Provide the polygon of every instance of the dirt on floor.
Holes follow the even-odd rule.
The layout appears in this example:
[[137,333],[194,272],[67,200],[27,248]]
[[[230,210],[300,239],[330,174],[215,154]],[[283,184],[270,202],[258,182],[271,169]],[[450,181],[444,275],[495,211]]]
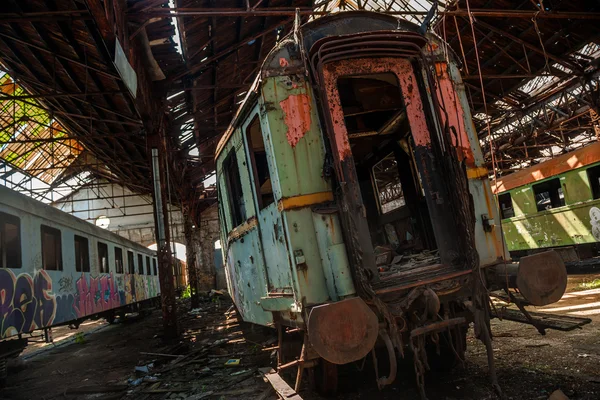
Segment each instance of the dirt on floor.
[[[76,335],[66,327],[53,330],[55,339],[67,336],[63,345],[50,345],[41,350],[29,349],[22,362],[9,375],[7,385],[0,393],[0,399],[13,400],[36,399],[189,399],[277,399],[269,384],[264,381],[259,368],[274,366],[276,338],[275,332],[267,329],[240,324],[227,297],[205,298],[200,308],[189,312],[180,312],[181,340],[175,343],[163,344],[160,309],[145,317],[134,315],[114,325],[96,321],[80,327],[84,334]],[[549,331],[542,337],[534,327],[506,321],[492,320],[493,344],[499,381],[506,399],[548,399],[553,391],[560,389],[571,399],[600,399],[600,387],[600,289],[580,290],[580,282],[596,279],[598,275],[570,276],[568,294],[558,303],[536,310],[590,318],[592,322],[581,329],[570,332]],[[485,348],[469,331],[467,360],[463,366],[444,373],[432,371],[426,377],[428,399],[498,399],[489,382]],[[377,390],[370,358],[363,363],[359,362],[339,368],[339,389],[337,399],[418,399],[412,362],[401,363],[396,382],[382,391]],[[299,394],[305,399],[323,399],[309,385],[306,378]],[[293,386],[295,368],[282,376]],[[189,302],[179,302],[180,309],[189,311]]]

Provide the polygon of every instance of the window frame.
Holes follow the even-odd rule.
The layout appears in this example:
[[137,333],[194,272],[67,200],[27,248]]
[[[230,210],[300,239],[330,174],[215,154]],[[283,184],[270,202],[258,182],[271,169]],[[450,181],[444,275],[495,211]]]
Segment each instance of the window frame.
[[[225,186],[225,190],[228,201],[231,225],[230,230],[231,230],[244,223],[247,218],[247,211],[244,202],[244,196],[241,175],[241,169],[240,169],[235,146],[234,145],[227,155],[222,164],[223,178]],[[239,199],[234,198],[234,194],[232,189],[234,182],[232,182],[232,177],[230,173],[232,167],[236,169],[239,187]],[[235,204],[240,204],[238,209]]]
[[[41,240],[42,260],[42,269],[49,271],[63,271],[62,243],[62,233],[60,229],[52,227],[47,225],[41,224],[40,227]],[[45,244],[44,235],[46,234],[51,235],[55,237],[55,255],[57,258],[55,261],[57,265],[56,268],[46,268],[45,251]]]
[[[595,165],[586,167],[586,175],[588,179],[591,197],[592,200],[596,200],[600,199],[600,164]],[[597,174],[594,180],[590,173],[592,171]]]
[[[121,247],[115,246],[114,247],[115,267],[115,273],[119,274],[123,274],[124,272],[123,250]],[[120,255],[117,254],[119,251]]]
[[[80,272],[84,273],[86,272],[90,273],[90,263],[89,240],[87,237],[79,235],[74,235],[74,239],[73,241],[74,245],[75,261],[75,268],[76,272]],[[84,249],[85,247],[84,257],[78,257],[77,243],[79,246],[79,254],[81,255],[82,244],[85,244]],[[80,260],[84,261],[82,265],[78,265]]]
[[[501,218],[501,220],[508,219],[512,218],[516,216],[516,213],[514,204],[511,193],[508,190],[507,192],[499,193],[498,196],[498,206]],[[512,210],[512,216],[505,216],[505,210],[509,210],[508,208],[503,210],[502,206],[503,202],[501,198],[507,196],[510,202],[510,206],[511,204],[510,210]]]
[[146,255],[145,254],[146,270],[146,275],[151,275],[151,269],[150,256]]
[[135,255],[133,251],[127,249],[128,274],[135,274]]
[[158,275],[158,266],[157,259],[154,257],[152,257],[153,275],[156,276]]
[[[21,221],[20,217],[4,212],[0,212],[0,268],[20,269],[22,266],[22,246],[21,225]],[[4,265],[6,260],[8,265],[8,251],[5,251],[5,249],[9,249],[11,246],[6,245],[5,228],[5,224],[8,223],[17,227],[17,236],[18,248],[16,253],[17,257],[17,261],[15,266]]]
[[[532,184],[531,187],[533,193],[536,209],[538,213],[566,206],[566,200],[564,192],[562,186],[560,176],[557,176]],[[548,192],[550,196],[550,202],[551,207],[549,208],[540,209],[538,202],[538,194]],[[557,191],[560,190],[563,194],[562,204],[556,206],[552,204],[552,198],[551,191],[556,190],[560,201],[560,193]],[[553,184],[554,181],[558,182],[558,188],[552,188],[549,190],[537,191],[536,187],[538,188],[543,185],[548,185]]]
[[[110,273],[110,260],[108,243],[107,243],[99,241],[97,243],[97,250],[98,268],[99,274],[106,273]],[[106,248],[106,270],[105,272],[102,266],[101,249],[101,245],[105,246]]]
[[137,253],[137,260],[138,264],[137,273],[138,275],[142,275],[144,274],[143,261],[143,256],[141,253]]
[[250,114],[242,126],[241,132],[246,149],[246,156],[249,161],[250,174],[252,178],[253,182],[252,186],[259,211],[276,202],[274,190],[271,191],[272,199],[267,205],[265,203],[261,189],[256,158],[257,151],[254,150],[250,129],[255,120],[257,121],[264,150],[266,163],[267,165],[268,178],[271,182],[272,189],[273,181],[273,176],[271,172],[271,167],[269,162],[269,158],[267,154],[267,148],[261,119],[258,109]]

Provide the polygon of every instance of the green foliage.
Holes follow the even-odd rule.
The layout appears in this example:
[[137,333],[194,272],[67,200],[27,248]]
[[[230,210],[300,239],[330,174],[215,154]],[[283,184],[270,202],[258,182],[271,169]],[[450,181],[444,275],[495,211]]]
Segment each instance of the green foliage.
[[187,299],[191,298],[191,287],[188,285],[182,293],[181,298],[183,299]]
[[583,290],[595,289],[600,288],[600,279],[594,279],[594,280],[587,282],[583,282],[578,285],[577,288]]
[[86,343],[85,342],[85,336],[83,332],[79,332],[75,334],[75,340],[74,338],[75,343],[80,344]]

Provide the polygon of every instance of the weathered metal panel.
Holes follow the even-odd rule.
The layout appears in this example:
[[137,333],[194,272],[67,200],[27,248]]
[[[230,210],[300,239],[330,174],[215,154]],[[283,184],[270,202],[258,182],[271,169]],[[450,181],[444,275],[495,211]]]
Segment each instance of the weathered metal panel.
[[262,87],[262,96],[260,103],[268,124],[268,134],[265,141],[266,147],[271,147],[275,162],[270,161],[269,166],[273,168],[272,173],[277,175],[279,181],[277,185],[273,185],[276,199],[313,193],[330,191],[330,184],[321,176],[325,154],[322,133],[319,125],[318,116],[313,94],[305,80],[299,80],[295,77],[281,76],[266,79]]
[[596,242],[600,242],[600,199],[594,201],[542,211],[532,215],[523,215],[503,220],[502,223],[507,244],[510,251],[546,248]]
[[[439,83],[438,92],[439,101],[444,106],[444,111],[441,115],[443,121],[447,118],[450,129],[456,132],[456,138],[452,135],[459,159],[464,160],[466,165],[469,181],[469,190],[473,198],[476,223],[475,228],[475,239],[481,265],[486,265],[494,263],[500,258],[509,258],[507,249],[502,240],[502,228],[498,208],[492,192],[477,135],[471,116],[463,83],[458,70],[453,63],[437,62],[436,67],[437,78]],[[484,218],[490,226],[489,230],[484,225]]]
[[283,217],[286,234],[289,239],[290,247],[290,255],[293,267],[293,271],[298,282],[299,291],[298,295],[304,305],[314,305],[323,303],[329,301],[329,295],[326,283],[320,254],[314,227],[311,208],[306,208],[290,210],[284,212]]
[[587,172],[588,169],[582,168],[580,169],[567,172],[561,176],[561,184],[565,198],[565,202],[567,205],[592,200],[592,191],[590,187],[590,183]]
[[291,257],[285,232],[281,213],[278,211],[276,201],[259,212],[259,221],[263,252],[265,252],[265,261],[268,279],[268,288],[269,292],[284,293],[293,293],[297,291],[295,280],[293,278],[291,264]]
[[355,294],[355,290],[346,250],[342,234],[341,227],[337,213],[321,213],[313,212],[312,214],[320,255],[329,295],[331,300],[336,301],[347,296]]

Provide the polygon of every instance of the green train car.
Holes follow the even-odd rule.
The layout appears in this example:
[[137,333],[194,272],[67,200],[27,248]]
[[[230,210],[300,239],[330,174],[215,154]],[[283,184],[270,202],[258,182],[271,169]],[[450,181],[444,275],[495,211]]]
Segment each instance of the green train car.
[[556,250],[566,263],[600,255],[600,141],[596,143],[509,175],[497,182],[493,189],[498,196],[505,241],[512,257],[519,257],[550,248]]

